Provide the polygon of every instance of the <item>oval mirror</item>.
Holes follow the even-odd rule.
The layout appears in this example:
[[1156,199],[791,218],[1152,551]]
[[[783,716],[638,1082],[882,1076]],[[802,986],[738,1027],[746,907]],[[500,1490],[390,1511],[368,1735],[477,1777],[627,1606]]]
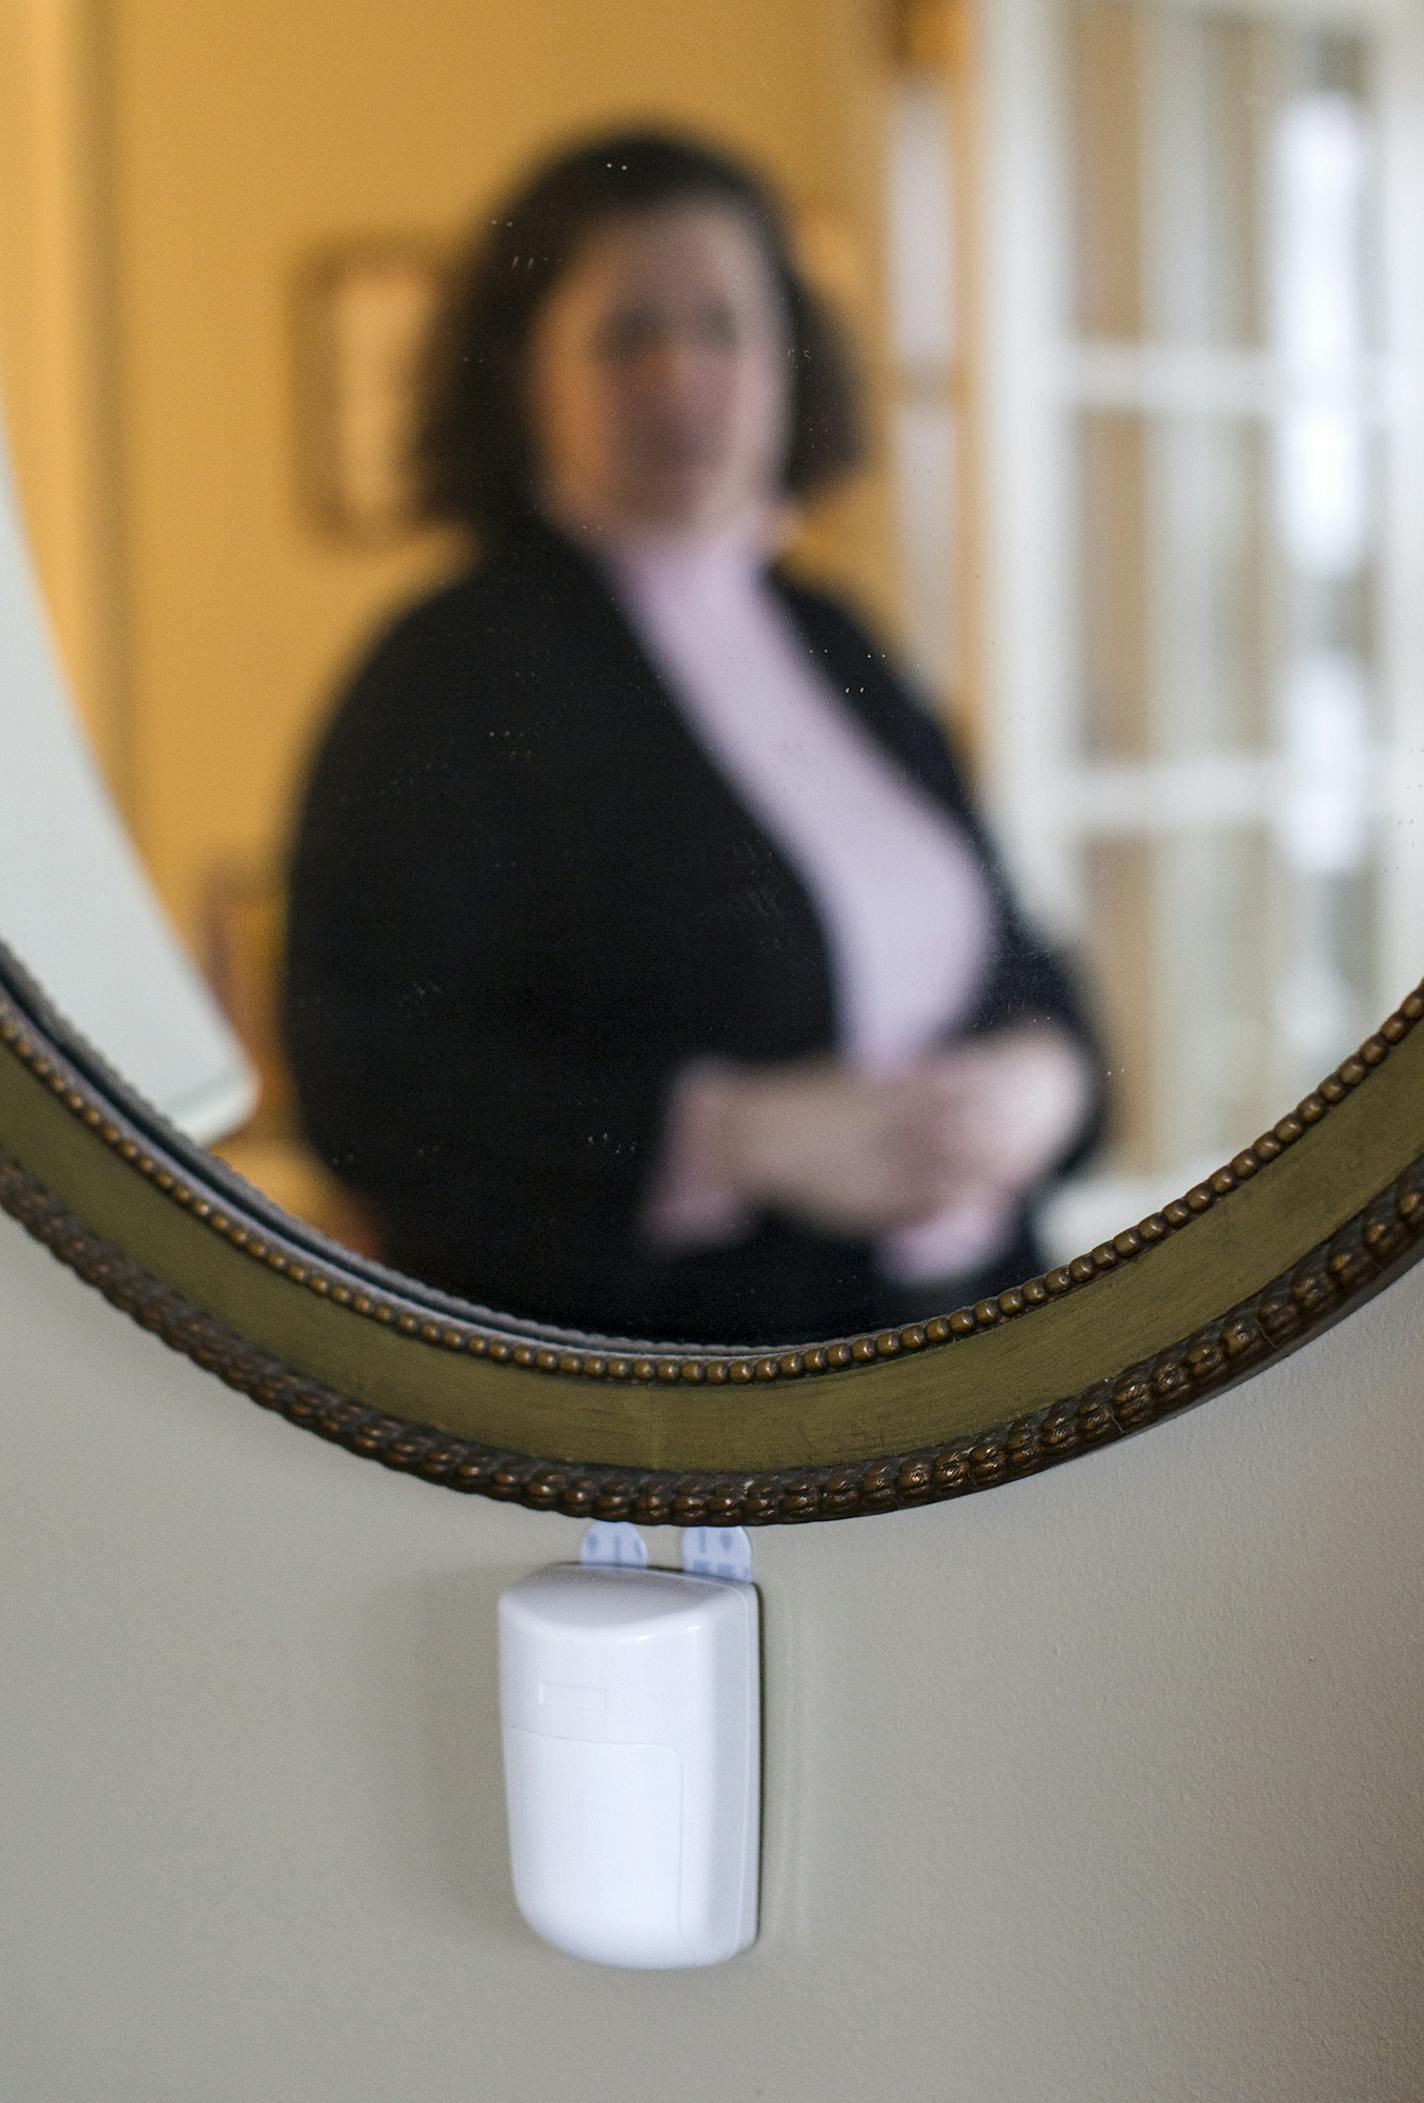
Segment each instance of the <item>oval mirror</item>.
[[206,1152],[151,1110],[49,1004],[19,910],[0,897],[0,1200],[141,1319],[292,1420],[435,1481],[570,1511],[695,1522],[836,1517],[987,1487],[1152,1421],[1290,1347],[1414,1256],[1424,1125],[1414,913],[1421,867],[1424,271],[1410,237],[1422,114],[1417,26],[1381,0],[1309,8],[1090,0],[801,1],[754,22],[624,0],[607,21],[467,21],[438,49],[401,32],[352,43],[311,3],[265,39],[242,9],[175,22],[124,11],[103,50],[21,9],[0,235],[0,353],[31,537],[92,743],[163,907],[260,1082],[256,1110]]

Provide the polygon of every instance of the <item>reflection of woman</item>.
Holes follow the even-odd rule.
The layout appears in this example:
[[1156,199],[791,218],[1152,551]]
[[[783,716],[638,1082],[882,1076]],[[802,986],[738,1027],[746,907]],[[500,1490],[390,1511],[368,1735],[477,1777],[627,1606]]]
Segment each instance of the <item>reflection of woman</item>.
[[1094,1112],[1091,1047],[1069,976],[1021,920],[945,745],[874,642],[839,604],[795,585],[772,561],[785,506],[849,464],[852,435],[844,371],[760,186],[717,154],[670,137],[603,141],[554,163],[493,219],[449,306],[424,442],[427,506],[477,530],[480,566],[404,614],[378,642],[335,712],[306,793],[292,876],[286,1022],[305,1125],[329,1165],[376,1206],[390,1262],[448,1289],[545,1321],[633,1334],[748,1343],[873,1327],[992,1292],[1038,1268],[1030,1214],[1045,1184],[1084,1143]]

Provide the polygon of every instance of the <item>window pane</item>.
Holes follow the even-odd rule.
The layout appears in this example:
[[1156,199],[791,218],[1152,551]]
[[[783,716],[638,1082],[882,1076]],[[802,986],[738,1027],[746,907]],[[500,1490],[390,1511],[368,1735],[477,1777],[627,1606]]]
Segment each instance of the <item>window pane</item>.
[[891,344],[900,371],[943,372],[954,354],[953,237],[950,190],[951,168],[948,98],[940,78],[909,76],[897,82],[890,110],[887,194],[887,264]]
[[1084,946],[1112,1057],[1113,1116],[1107,1160],[1094,1169],[1121,1176],[1157,1178],[1200,1174],[1249,1143],[1367,1036],[1379,1017],[1377,941],[1380,842],[1374,825],[1360,827],[1353,858],[1332,870],[1297,866],[1267,819],[1258,825],[1189,828],[1154,839],[1129,835],[1090,841],[1083,850],[1088,915]]
[[948,403],[906,401],[895,409],[891,422],[903,611],[903,635],[912,664],[928,689],[941,698],[957,686],[953,613],[954,549],[954,419]]
[[1066,15],[1068,174],[1073,263],[1072,328],[1086,336],[1299,351],[1301,317],[1353,356],[1376,340],[1377,274],[1374,240],[1377,131],[1365,39],[1326,28],[1282,24],[1223,9],[1142,5],[1139,0],[1069,0]]
[[1124,838],[1094,842],[1084,851],[1091,904],[1089,954],[1115,1059],[1112,1170],[1137,1175],[1196,1173],[1208,1158],[1219,1163],[1252,1139],[1279,1113],[1272,1046],[1276,992],[1269,965],[1277,906],[1275,870],[1268,833],[1255,828],[1193,830],[1155,840]]
[[1346,730],[1360,744],[1377,730],[1379,435],[1357,415],[1287,415],[1276,421],[1194,415],[1147,418],[1131,412],[1089,410],[1075,420],[1072,555],[1078,611],[1078,717],[1085,756],[1121,759],[1184,758],[1265,750],[1297,739],[1299,711],[1306,686],[1318,692],[1320,664],[1333,665],[1337,756]]

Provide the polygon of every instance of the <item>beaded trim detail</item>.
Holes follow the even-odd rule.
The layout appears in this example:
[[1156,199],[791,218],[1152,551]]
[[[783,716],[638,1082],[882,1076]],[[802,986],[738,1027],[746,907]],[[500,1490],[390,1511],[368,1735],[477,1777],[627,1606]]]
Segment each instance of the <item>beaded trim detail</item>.
[[1424,1158],[1414,1163],[1393,1185],[1286,1274],[1171,1347],[1109,1379],[1038,1411],[938,1446],[850,1464],[739,1474],[660,1471],[560,1463],[493,1448],[372,1409],[294,1371],[213,1320],[93,1233],[10,1158],[0,1153],[0,1206],[111,1302],[179,1352],[288,1421],[394,1470],[459,1491],[580,1518],[628,1519],[645,1524],[756,1526],[851,1518],[939,1502],[1021,1478],[1152,1424],[1218,1391],[1340,1316],[1424,1242]]

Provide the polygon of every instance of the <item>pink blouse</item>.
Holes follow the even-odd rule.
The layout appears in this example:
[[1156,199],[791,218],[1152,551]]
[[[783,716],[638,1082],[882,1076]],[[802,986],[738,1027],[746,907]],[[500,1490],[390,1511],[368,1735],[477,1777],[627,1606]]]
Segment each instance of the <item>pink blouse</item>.
[[[763,577],[764,552],[754,536],[742,533],[696,542],[628,542],[600,551],[617,598],[691,732],[796,872],[817,910],[831,957],[842,1055],[861,1070],[890,1076],[943,1039],[972,1010],[989,961],[994,931],[991,897],[975,851],[951,818],[884,752],[822,675]],[[733,1240],[751,1224],[737,1197],[716,1185],[705,1157],[723,1075],[709,1063],[690,1068],[677,1091],[647,1226],[665,1247]],[[885,1274],[909,1284],[989,1261],[1011,1232],[1009,1205],[957,1204],[936,1218],[885,1237],[876,1251]]]

